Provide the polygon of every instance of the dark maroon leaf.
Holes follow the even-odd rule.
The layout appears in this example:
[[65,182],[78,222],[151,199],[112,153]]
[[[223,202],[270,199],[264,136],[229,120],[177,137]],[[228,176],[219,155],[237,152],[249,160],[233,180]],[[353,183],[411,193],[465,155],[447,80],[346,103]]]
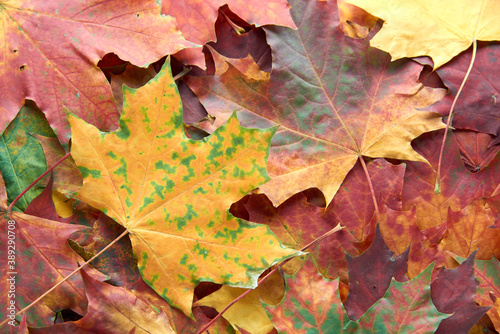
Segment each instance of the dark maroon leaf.
[[364,253],[359,256],[354,258],[348,255],[347,258],[349,273],[349,294],[344,304],[348,315],[351,319],[356,320],[360,318],[376,301],[383,297],[391,282],[392,277],[401,282],[407,280],[406,276],[409,248],[403,253],[396,257],[394,253],[387,247],[377,226],[375,238],[372,244]]

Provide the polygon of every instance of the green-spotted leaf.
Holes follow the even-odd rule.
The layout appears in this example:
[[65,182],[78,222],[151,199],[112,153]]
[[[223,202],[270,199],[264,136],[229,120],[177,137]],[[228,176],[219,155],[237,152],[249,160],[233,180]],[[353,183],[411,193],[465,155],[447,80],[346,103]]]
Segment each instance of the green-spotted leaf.
[[[27,102],[15,118],[1,135],[0,144],[0,169],[3,175],[6,185],[9,203],[46,170],[46,161],[42,147],[35,138],[29,134],[38,134],[49,137],[56,137],[43,114],[33,102]],[[31,189],[17,202],[16,207],[23,211],[32,200],[41,193],[43,187],[39,186]]]
[[310,333],[349,333],[351,328],[355,328],[356,324],[349,319],[340,299],[339,290],[339,279],[333,280],[329,280],[322,277],[317,271],[310,257],[306,261],[301,269],[293,276],[287,276],[287,288],[286,295],[282,303],[277,306],[266,306],[266,310],[279,333],[309,334]]
[[393,280],[389,288],[383,297],[374,304],[358,321],[359,327],[363,329],[363,333],[434,333],[441,321],[450,316],[438,311],[431,300],[430,287],[432,270],[435,264],[431,264],[421,273],[410,281],[402,283]]
[[260,130],[242,128],[234,115],[226,124],[215,131],[211,136],[199,141],[189,139],[184,135],[181,101],[167,64],[151,82],[139,89],[124,88],[124,104],[119,131],[104,133],[74,116],[70,116],[73,138],[72,154],[85,180],[78,197],[106,213],[129,231],[133,247],[138,259],[138,266],[145,281],[170,303],[190,316],[194,288],[199,281],[209,281],[242,287],[255,287],[257,278],[264,269],[275,263],[298,253],[283,246],[267,227],[236,219],[227,211],[232,203],[268,180],[266,165],[270,141],[275,129]]

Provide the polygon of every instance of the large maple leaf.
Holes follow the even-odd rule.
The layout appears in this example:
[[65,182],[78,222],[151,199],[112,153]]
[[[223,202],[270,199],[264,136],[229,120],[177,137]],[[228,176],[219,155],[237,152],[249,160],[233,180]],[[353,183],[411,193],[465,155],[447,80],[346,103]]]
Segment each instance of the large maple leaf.
[[74,116],[70,116],[73,136],[72,154],[84,177],[84,184],[79,194],[79,198],[104,212],[126,228],[130,234],[133,247],[139,261],[138,265],[144,280],[171,304],[190,314],[194,287],[199,281],[210,281],[243,287],[254,287],[259,273],[272,264],[298,253],[282,246],[268,228],[235,219],[227,210],[232,203],[267,180],[266,163],[270,141],[275,129],[262,130],[241,128],[235,116],[210,136],[200,141],[189,140],[184,134],[180,98],[167,63],[162,70],[150,83],[136,90],[124,87],[124,108],[118,132],[104,133]]
[[184,40],[173,18],[160,15],[161,7],[154,0],[142,1],[99,1],[95,0],[54,2],[50,1],[9,0],[0,2],[0,73],[1,80],[0,87],[0,130],[4,129],[23,104],[25,98],[31,98],[46,114],[49,122],[63,143],[67,142],[70,132],[66,117],[62,109],[63,104],[70,108],[82,118],[104,130],[114,130],[119,117],[109,85],[101,71],[96,66],[98,62],[106,53],[113,52],[121,58],[140,66],[145,66],[167,54],[172,53],[192,44]]
[[292,16],[298,27],[298,31],[282,27],[265,27],[273,54],[273,69],[270,81],[258,81],[250,79],[233,68],[217,78],[189,78],[188,83],[199,97],[209,113],[215,115],[222,123],[229,115],[228,110],[236,110],[244,125],[267,127],[278,124],[280,128],[273,140],[269,162],[269,173],[275,178],[261,188],[276,206],[299,191],[313,187],[321,189],[329,203],[347,174],[361,156],[377,158],[382,157],[418,161],[426,161],[411,148],[410,141],[423,133],[444,127],[438,114],[418,110],[428,106],[444,96],[444,90],[425,87],[417,81],[422,66],[406,61],[391,64],[389,55],[370,47],[367,40],[355,40],[345,36],[339,26],[336,2],[304,1],[292,1]]
[[452,0],[435,1],[431,0],[422,0],[418,1],[408,0],[379,1],[365,0],[347,0],[351,3],[386,21],[383,28],[371,41],[371,45],[386,51],[390,53],[393,60],[405,57],[413,57],[425,55],[431,56],[434,61],[434,67],[437,68],[444,64],[462,51],[468,49],[474,40],[490,41],[500,39],[500,27],[496,22],[498,18],[497,14],[500,9],[500,3],[495,0],[463,0],[459,2]]

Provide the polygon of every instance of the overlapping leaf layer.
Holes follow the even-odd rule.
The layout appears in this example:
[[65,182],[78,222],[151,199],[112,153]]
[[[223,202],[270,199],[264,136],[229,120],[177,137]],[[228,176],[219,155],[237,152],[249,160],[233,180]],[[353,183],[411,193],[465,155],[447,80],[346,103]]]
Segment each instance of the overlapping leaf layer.
[[[252,333],[500,333],[500,139],[500,83],[498,73],[499,6],[494,0],[432,1],[316,0],[144,1],[50,1],[0,0],[0,212],[0,333]],[[48,167],[56,165],[52,172],[20,196]],[[451,123],[446,139],[443,120]],[[43,294],[41,299],[24,311],[20,311]],[[330,233],[340,223],[342,230]]]

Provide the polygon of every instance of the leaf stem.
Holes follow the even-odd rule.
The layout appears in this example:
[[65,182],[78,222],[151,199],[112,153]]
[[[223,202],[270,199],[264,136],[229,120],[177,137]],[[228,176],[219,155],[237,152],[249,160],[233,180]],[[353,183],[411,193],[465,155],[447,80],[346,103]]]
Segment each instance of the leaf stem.
[[376,196],[372,182],[363,156],[359,156],[359,159],[361,163],[366,176],[371,194],[371,195],[375,209],[376,219],[377,217],[377,222],[380,222],[381,218],[380,212],[378,206]]
[[[95,255],[90,259],[80,266],[50,289],[44,293],[34,301],[30,304],[21,310],[14,315],[17,316],[29,309],[47,295],[54,290],[63,283],[88,264],[99,256],[113,245],[122,238],[130,232],[126,229],[124,232]],[[8,318],[1,323],[0,324],[0,328],[7,323],[10,319]]]
[[35,185],[44,177],[49,173],[56,167],[69,157],[72,154],[69,152],[58,161],[51,167],[48,169],[41,175],[36,179],[26,188],[14,199],[8,207],[6,213],[7,214],[9,214],[12,209],[19,199],[28,191]]
[[[242,294],[230,303],[220,312],[207,324],[197,333],[200,334],[206,331],[208,334],[208,329],[233,305],[240,300],[253,291],[255,289],[248,289]],[[345,226],[340,226],[340,222],[336,227],[317,238],[301,249],[303,251],[330,235],[343,229]],[[279,264],[272,270],[260,280],[258,281],[257,286],[258,286],[264,282],[280,268],[294,258],[290,258],[285,260]]]
[[454,108],[464,86],[469,76],[473,66],[476,57],[477,47],[477,42],[475,39],[473,42],[473,47],[472,56],[469,67],[454,99],[451,106],[446,125],[445,131],[441,145],[438,163],[436,180],[435,187],[435,193],[440,194],[441,190],[441,171],[443,154],[447,136],[449,128],[450,128],[453,115]]
[[176,81],[178,80],[184,76],[191,71],[191,68],[183,68],[183,70],[173,77],[173,80]]

